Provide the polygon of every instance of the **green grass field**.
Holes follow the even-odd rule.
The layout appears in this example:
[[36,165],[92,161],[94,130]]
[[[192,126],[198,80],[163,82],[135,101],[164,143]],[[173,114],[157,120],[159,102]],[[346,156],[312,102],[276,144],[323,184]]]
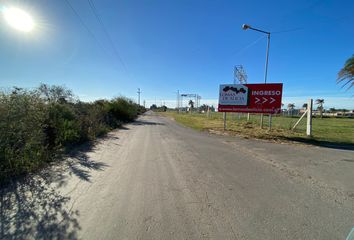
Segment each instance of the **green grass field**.
[[[247,114],[240,114],[240,118],[238,113],[227,113],[227,131],[229,134],[233,134],[248,138],[256,138],[278,140],[287,140],[311,143],[320,145],[325,144],[331,144],[354,145],[354,118],[313,118],[313,134],[312,138],[306,137],[306,117],[303,119],[294,131],[290,130],[300,117],[274,116],[272,119],[272,130],[268,131],[268,116],[264,116],[264,128],[260,129],[260,115],[251,115],[250,121],[247,123]],[[209,119],[206,114],[198,113],[185,113],[167,112],[162,114],[165,116],[172,117],[178,122],[184,125],[198,130],[217,131],[223,131],[223,114],[215,112],[210,114]]]

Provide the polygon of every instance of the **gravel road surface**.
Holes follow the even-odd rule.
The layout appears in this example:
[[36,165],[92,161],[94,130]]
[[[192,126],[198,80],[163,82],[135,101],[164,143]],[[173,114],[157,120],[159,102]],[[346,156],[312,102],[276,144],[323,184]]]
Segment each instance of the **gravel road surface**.
[[147,113],[135,122],[109,134],[106,138],[99,140],[94,146],[86,146],[68,159],[65,164],[57,165],[28,181],[17,185],[11,190],[3,190],[1,197],[1,237],[5,239],[19,238],[98,239],[280,239],[317,239],[326,240],[345,239],[354,225],[354,151],[309,146],[294,144],[283,144],[231,137],[213,135],[188,129],[167,118]]

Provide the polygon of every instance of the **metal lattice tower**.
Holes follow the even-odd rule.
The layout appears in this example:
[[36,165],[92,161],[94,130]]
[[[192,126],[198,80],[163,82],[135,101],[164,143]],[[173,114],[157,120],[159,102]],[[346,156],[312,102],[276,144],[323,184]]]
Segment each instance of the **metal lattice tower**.
[[244,69],[242,65],[236,65],[234,68],[234,83],[235,85],[237,81],[242,84],[246,84],[248,79],[248,77],[245,70]]

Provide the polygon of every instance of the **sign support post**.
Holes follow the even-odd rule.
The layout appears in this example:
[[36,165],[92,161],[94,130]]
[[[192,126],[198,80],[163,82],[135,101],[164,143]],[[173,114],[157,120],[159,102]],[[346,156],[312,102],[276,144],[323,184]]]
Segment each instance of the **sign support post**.
[[269,117],[269,132],[272,128],[272,114],[270,114]]
[[223,126],[224,132],[226,129],[226,112],[223,113],[223,118],[224,122]]
[[263,112],[260,117],[260,128],[263,129]]

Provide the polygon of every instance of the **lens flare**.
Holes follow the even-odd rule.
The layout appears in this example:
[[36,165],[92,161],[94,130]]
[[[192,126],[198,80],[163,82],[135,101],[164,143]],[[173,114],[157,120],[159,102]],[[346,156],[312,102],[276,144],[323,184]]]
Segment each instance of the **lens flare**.
[[24,32],[28,32],[32,31],[35,25],[33,20],[31,16],[26,12],[18,8],[12,7],[8,8],[3,9],[3,14],[6,21],[9,25],[16,29]]

